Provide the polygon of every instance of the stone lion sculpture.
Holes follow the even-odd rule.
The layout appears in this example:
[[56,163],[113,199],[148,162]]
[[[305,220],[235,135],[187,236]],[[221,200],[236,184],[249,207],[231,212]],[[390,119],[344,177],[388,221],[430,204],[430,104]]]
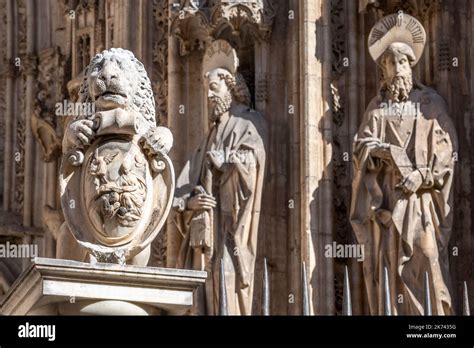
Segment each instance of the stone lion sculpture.
[[67,125],[63,141],[63,159],[60,178],[61,202],[66,221],[61,227],[57,237],[56,257],[84,261],[90,257],[92,261],[124,263],[146,265],[150,254],[150,243],[163,224],[170,207],[174,186],[174,173],[167,154],[172,147],[173,137],[168,128],[157,126],[155,116],[155,103],[150,81],[143,65],[130,51],[119,48],[111,48],[96,55],[85,70],[84,77],[80,88],[78,102],[92,107],[79,108],[78,110],[92,110],[92,114],[79,114]]
[[[135,111],[144,121],[149,123],[152,127],[156,126],[155,111],[155,104],[150,81],[143,65],[130,51],[119,48],[112,48],[96,55],[86,69],[79,93],[78,103],[94,103],[96,111],[111,110],[117,108]],[[75,121],[70,123],[66,130],[63,142],[63,149],[67,151],[73,147],[78,147],[89,144],[94,138],[93,122],[87,119],[86,115],[77,115]],[[168,131],[169,134],[161,134],[159,144],[160,150],[167,154],[172,145],[172,135],[165,127],[159,127],[162,133]]]

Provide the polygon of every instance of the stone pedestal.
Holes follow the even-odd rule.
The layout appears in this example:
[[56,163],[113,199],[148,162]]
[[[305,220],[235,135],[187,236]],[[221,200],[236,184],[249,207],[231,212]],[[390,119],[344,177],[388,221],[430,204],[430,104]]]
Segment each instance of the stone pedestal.
[[12,286],[1,302],[1,314],[6,315],[153,315],[161,314],[176,315],[183,315],[189,312],[194,304],[194,293],[204,283],[207,276],[207,272],[176,269],[171,269],[100,263],[92,264],[60,259],[35,258],[30,266],[22,274]]

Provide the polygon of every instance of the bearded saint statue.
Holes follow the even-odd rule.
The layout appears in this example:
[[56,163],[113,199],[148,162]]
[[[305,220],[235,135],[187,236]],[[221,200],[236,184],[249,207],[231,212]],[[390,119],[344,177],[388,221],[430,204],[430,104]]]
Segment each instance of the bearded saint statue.
[[225,41],[217,40],[206,50],[203,66],[205,77],[205,88],[208,99],[210,130],[183,169],[178,179],[175,197],[175,222],[178,230],[182,236],[178,267],[191,269],[206,270],[209,274],[205,292],[206,313],[211,315],[216,314],[219,302],[219,270],[222,261],[224,271],[228,313],[235,315],[252,315],[252,305],[258,228],[265,164],[265,153],[264,142],[266,129],[263,116],[250,108],[250,93],[241,75],[236,72],[238,61],[235,50]]
[[434,90],[415,81],[412,76],[412,69],[421,56],[426,40],[426,34],[421,24],[413,17],[402,14],[395,14],[384,18],[374,26],[369,36],[369,51],[383,73],[383,82],[379,94],[369,103],[353,145],[353,164],[354,172],[350,218],[358,243],[364,245],[364,256],[363,271],[371,315],[382,315],[384,311],[383,276],[385,267],[388,272],[392,313],[400,315],[424,315],[424,278],[427,273],[433,315],[443,315],[452,314],[451,280],[449,275],[448,246],[453,222],[453,200],[452,187],[455,161],[454,156],[457,150],[457,135],[443,99]]

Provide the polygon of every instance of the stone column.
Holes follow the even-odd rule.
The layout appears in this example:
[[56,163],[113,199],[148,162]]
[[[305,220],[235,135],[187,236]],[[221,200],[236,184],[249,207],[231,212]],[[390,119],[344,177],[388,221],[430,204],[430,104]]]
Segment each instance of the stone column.
[[[167,105],[168,114],[166,126],[170,129],[176,139],[183,139],[185,143],[185,137],[182,137],[178,131],[181,129],[178,117],[178,108],[180,96],[179,87],[179,61],[178,44],[176,40],[170,39],[168,42],[168,107]],[[177,231],[174,229],[174,225],[171,219],[173,212],[172,212],[167,222],[167,240],[166,257],[167,267],[175,267],[176,265],[180,244]],[[172,156],[173,163],[177,174],[181,170],[184,162],[184,147],[182,142],[180,142],[179,146],[175,146]],[[175,160],[177,157],[181,159],[180,161]]]
[[13,66],[13,58],[14,41],[13,36],[15,31],[14,26],[14,9],[16,3],[12,0],[7,0],[7,33],[6,74],[6,86],[5,99],[6,103],[5,116],[5,143],[4,162],[3,205],[4,211],[9,211],[11,208],[11,201],[13,182],[13,159],[12,155],[13,151],[13,110],[14,106],[13,101],[15,70]]
[[301,125],[301,205],[302,213],[301,246],[302,258],[306,263],[310,292],[311,314],[328,315],[334,314],[334,284],[333,259],[324,258],[324,246],[333,242],[333,231],[332,158],[332,118],[329,105],[330,101],[331,43],[330,24],[330,1],[324,0],[304,0],[300,5],[300,85],[301,107],[300,113]]
[[35,154],[35,143],[31,128],[30,118],[32,113],[32,104],[34,96],[34,87],[36,68],[36,57],[34,56],[36,31],[35,28],[35,1],[29,0],[26,5],[27,11],[27,33],[26,52],[27,56],[23,64],[25,69],[24,72],[26,75],[26,95],[25,110],[22,111],[25,112],[25,158],[20,160],[25,160],[24,187],[23,225],[28,227],[32,225],[32,219],[34,191],[33,182],[34,184]]
[[264,41],[260,42],[255,42],[255,75],[256,109],[261,112],[265,112],[266,108],[266,97],[267,91],[266,91],[268,80],[268,65],[267,61],[269,57],[269,52],[268,50],[269,46],[267,42]]
[[[358,7],[356,2],[348,1],[346,9],[347,30],[346,35],[348,44],[347,55],[349,65],[346,71],[346,83],[348,96],[346,104],[348,123],[347,121],[348,151],[351,153],[352,140],[357,131],[359,123],[358,116],[361,109],[362,115],[365,109],[365,105],[361,96],[365,93],[362,93],[364,86],[359,85],[365,76],[365,71],[360,61],[364,58],[366,41],[359,38],[365,34],[360,35],[358,31],[358,25],[364,29],[362,24],[358,20],[361,16],[358,15]],[[360,264],[355,257],[348,260],[350,267],[349,267],[353,310],[353,314],[363,314],[361,305],[363,284]],[[346,239],[352,243],[356,243],[351,229],[349,228],[350,236]],[[350,170],[348,177],[350,185],[350,179],[353,177],[351,164],[349,160],[349,165],[347,166]],[[350,190],[348,190],[347,202],[350,202]]]
[[298,12],[299,0],[290,0],[289,9],[294,17],[289,23],[288,31],[287,70],[287,104],[286,109],[289,119],[289,168],[289,189],[288,204],[294,203],[294,207],[288,210],[288,264],[287,268],[288,282],[288,314],[293,315],[300,315],[302,303],[301,298],[301,271],[302,257],[301,252],[302,248],[301,237],[302,225],[301,221],[302,211],[302,197],[301,192],[302,188],[300,184],[301,175],[300,126],[301,121],[300,116],[300,104],[299,87],[300,81],[299,77],[300,71],[299,59],[300,43],[299,39],[300,33],[299,19],[302,14],[300,10]]
[[117,23],[114,23],[114,36],[119,39],[114,43],[115,47],[119,47],[130,50],[140,59],[144,56],[144,51],[141,49],[145,49],[142,45],[142,37],[144,33],[143,31],[145,20],[143,10],[144,4],[142,0],[122,0],[116,2],[115,14],[118,14]]

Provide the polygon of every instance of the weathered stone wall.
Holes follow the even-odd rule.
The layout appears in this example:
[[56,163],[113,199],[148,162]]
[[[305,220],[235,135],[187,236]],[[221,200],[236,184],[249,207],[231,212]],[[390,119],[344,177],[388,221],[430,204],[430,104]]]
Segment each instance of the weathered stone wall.
[[[61,220],[57,182],[59,160],[58,143],[62,135],[65,119],[54,117],[46,100],[74,100],[81,73],[93,55],[105,48],[120,47],[132,50],[144,64],[152,80],[160,123],[170,128],[176,140],[171,155],[177,173],[208,128],[201,67],[203,50],[208,40],[226,38],[238,51],[243,73],[252,93],[253,106],[265,116],[269,129],[267,169],[263,198],[257,261],[255,313],[260,313],[262,264],[265,256],[268,261],[271,285],[271,313],[276,314],[301,314],[301,272],[303,260],[307,268],[311,290],[312,314],[341,314],[343,265],[349,264],[355,314],[367,313],[360,263],[354,260],[323,258],[324,245],[334,240],[339,243],[355,243],[348,219],[350,200],[352,140],[368,102],[377,92],[380,73],[368,54],[367,36],[374,23],[384,15],[401,10],[418,18],[427,30],[427,44],[423,57],[414,72],[422,83],[435,88],[446,100],[458,133],[460,146],[455,187],[455,224],[451,245],[451,270],[456,308],[459,313],[462,281],[467,280],[469,289],[474,289],[471,191],[474,156],[471,150],[474,77],[472,72],[474,32],[474,4],[468,0],[440,1],[379,1],[380,5],[368,0],[312,0],[262,1],[266,26],[256,27],[251,9],[239,16],[230,12],[222,23],[208,16],[219,1],[202,1],[202,9],[193,9],[188,0],[179,2],[163,0],[144,1],[74,0],[21,1],[0,0],[0,28],[2,35],[0,90],[0,138],[1,194],[3,198],[3,215],[9,215],[8,226],[0,228],[0,235],[25,233],[24,243],[43,243],[42,256],[55,257],[54,221]],[[179,240],[170,228],[154,243],[152,265],[174,266]],[[34,136],[39,134],[45,136],[41,145]],[[238,27],[246,17],[250,26]],[[45,149],[53,152],[49,159],[44,157]],[[470,303],[474,303],[474,290],[471,291]],[[50,71],[40,71],[47,66],[53,66]],[[40,120],[34,125],[30,121],[35,117]]]

